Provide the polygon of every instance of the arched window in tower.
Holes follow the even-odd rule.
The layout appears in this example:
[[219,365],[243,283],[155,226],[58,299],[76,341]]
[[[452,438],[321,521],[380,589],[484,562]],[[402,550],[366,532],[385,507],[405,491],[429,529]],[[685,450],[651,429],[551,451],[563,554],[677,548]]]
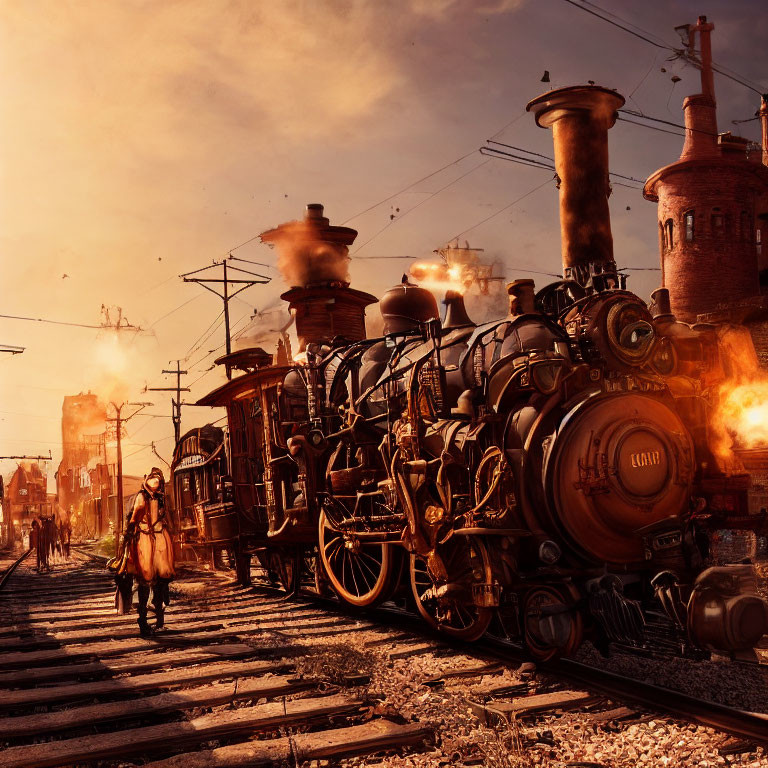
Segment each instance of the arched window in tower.
[[711,230],[713,236],[722,236],[724,232],[724,218],[719,206],[712,209],[711,220]]
[[685,238],[686,242],[693,242],[694,238],[694,211],[687,211],[684,215],[685,234]]
[[671,218],[667,219],[664,225],[664,243],[666,249],[671,250],[674,246],[674,223]]

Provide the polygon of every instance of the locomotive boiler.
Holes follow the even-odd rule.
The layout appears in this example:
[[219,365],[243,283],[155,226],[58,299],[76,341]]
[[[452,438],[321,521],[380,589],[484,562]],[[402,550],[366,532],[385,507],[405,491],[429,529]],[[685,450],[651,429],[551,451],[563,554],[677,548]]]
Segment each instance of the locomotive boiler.
[[442,321],[435,295],[404,279],[379,300],[384,334],[365,338],[365,309],[376,297],[351,289],[341,272],[355,230],[331,226],[319,205],[309,206],[306,219],[263,235],[306,265],[299,284],[283,295],[294,312],[300,347],[296,360],[275,363],[261,349],[221,359],[244,372],[198,402],[227,407],[230,473],[239,528],[232,536],[242,580],[247,579],[253,555],[291,592],[312,553],[318,588],[330,587],[344,602],[362,609],[408,591],[418,611],[432,626],[462,639],[476,639],[489,629],[523,640],[537,659],[573,653],[587,636],[602,650],[612,643],[641,646],[660,636],[677,648],[736,652],[751,649],[768,629],[768,611],[753,563],[765,521],[746,513],[747,476],[728,469],[717,452],[709,422],[718,385],[734,373],[733,343],[750,348],[738,327],[692,327],[674,320],[665,289],[656,290],[651,307],[628,290],[614,260],[609,212],[608,131],[624,98],[599,86],[582,86],[549,92],[528,104],[540,126],[553,128],[561,213],[563,279],[536,291],[532,280],[510,282],[508,314],[478,327],[466,314],[461,294],[447,293]]

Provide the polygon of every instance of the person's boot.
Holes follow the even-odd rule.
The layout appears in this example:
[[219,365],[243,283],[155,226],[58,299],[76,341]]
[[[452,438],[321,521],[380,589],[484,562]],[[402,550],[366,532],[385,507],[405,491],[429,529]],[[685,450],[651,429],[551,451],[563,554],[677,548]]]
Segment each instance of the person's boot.
[[158,584],[154,586],[153,599],[153,605],[155,614],[156,622],[154,627],[155,631],[162,629],[164,625],[164,593],[163,584]]
[[148,637],[152,635],[152,630],[148,622],[147,623],[146,613],[139,616],[138,623],[140,635],[143,637]]
[[150,588],[140,583],[139,588],[138,624],[139,626],[140,635],[144,637],[151,636],[152,631],[147,621],[147,606]]

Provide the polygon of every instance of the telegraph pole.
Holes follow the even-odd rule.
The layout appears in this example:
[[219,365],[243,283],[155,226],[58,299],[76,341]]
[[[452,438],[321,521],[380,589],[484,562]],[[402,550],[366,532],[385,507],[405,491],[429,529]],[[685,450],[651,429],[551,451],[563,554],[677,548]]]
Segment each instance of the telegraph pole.
[[[130,403],[124,402],[118,405],[114,402],[110,402],[111,406],[115,409],[116,417],[107,420],[116,423],[117,460],[117,475],[116,479],[117,485],[117,525],[115,533],[116,555],[119,548],[120,537],[123,527],[124,504],[122,462],[122,425],[146,407],[154,404],[145,402],[135,403]],[[126,405],[139,406],[137,410],[129,416],[125,418],[122,417],[122,408]]]
[[[154,387],[146,388],[146,391],[167,391],[176,393],[176,398],[171,397],[172,403],[172,419],[174,427],[175,444],[178,444],[180,438],[181,418],[181,392],[188,392],[191,390],[187,387],[181,387],[181,375],[188,375],[188,371],[180,369],[180,360],[176,360],[177,365],[175,370],[162,370],[163,374],[176,374],[176,387]],[[229,337],[228,329],[227,336]]]
[[[223,300],[224,312],[226,352],[228,356],[231,352],[229,301],[244,290],[256,284],[264,284],[269,282],[271,278],[237,267],[227,264],[227,258],[220,261],[215,261],[209,266],[179,276],[186,282],[196,282]],[[191,277],[207,270],[219,267],[223,267],[223,278]],[[250,279],[237,277],[233,278],[228,277],[228,270],[233,270],[239,273],[254,276]],[[223,284],[221,293],[207,284]],[[226,368],[227,379],[231,379],[231,368],[227,363]],[[238,285],[242,286],[230,293],[229,289],[230,285]],[[230,255],[229,259],[234,258]]]

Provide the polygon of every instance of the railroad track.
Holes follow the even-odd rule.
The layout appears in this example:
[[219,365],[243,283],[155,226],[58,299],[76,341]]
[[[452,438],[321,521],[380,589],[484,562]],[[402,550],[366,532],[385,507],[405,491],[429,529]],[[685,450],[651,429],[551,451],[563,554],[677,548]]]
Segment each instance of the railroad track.
[[9,556],[3,553],[4,557],[0,557],[0,591],[15,570],[32,552],[32,547],[23,553],[18,557],[13,554]]
[[[432,737],[432,729],[420,723],[403,723],[372,714],[375,703],[355,690],[301,673],[307,649],[275,634],[268,627],[285,624],[288,612],[310,621],[313,611],[292,608],[278,598],[254,604],[250,596],[234,594],[228,582],[215,575],[185,575],[168,616],[174,628],[147,640],[138,636],[135,615],[114,616],[112,581],[100,566],[75,553],[70,563],[58,565],[47,575],[20,564],[0,596],[0,651],[3,661],[0,674],[0,764],[3,768],[124,763],[136,759],[153,766],[182,765],[230,765],[278,764],[282,761],[332,758],[422,745]],[[201,754],[201,746],[218,747]]]
[[[350,756],[412,747],[423,765],[440,764],[429,748],[435,729],[452,763],[474,763],[502,747],[488,734],[498,734],[506,750],[568,750],[564,726],[574,723],[608,741],[671,716],[682,722],[681,733],[694,721],[723,752],[749,752],[768,739],[768,717],[708,703],[567,661],[534,669],[519,648],[493,638],[467,647],[430,634],[416,618],[397,609],[383,608],[363,619],[327,599],[305,594],[288,604],[278,591],[261,586],[242,589],[221,573],[186,571],[174,587],[174,600],[167,617],[170,630],[148,639],[138,637],[134,615],[114,616],[111,581],[95,556],[74,552],[72,562],[41,575],[22,563],[0,593],[0,655],[0,766],[118,765],[134,759],[154,766],[253,765],[316,759],[341,760]],[[467,741],[455,735],[465,730],[473,735]]]

